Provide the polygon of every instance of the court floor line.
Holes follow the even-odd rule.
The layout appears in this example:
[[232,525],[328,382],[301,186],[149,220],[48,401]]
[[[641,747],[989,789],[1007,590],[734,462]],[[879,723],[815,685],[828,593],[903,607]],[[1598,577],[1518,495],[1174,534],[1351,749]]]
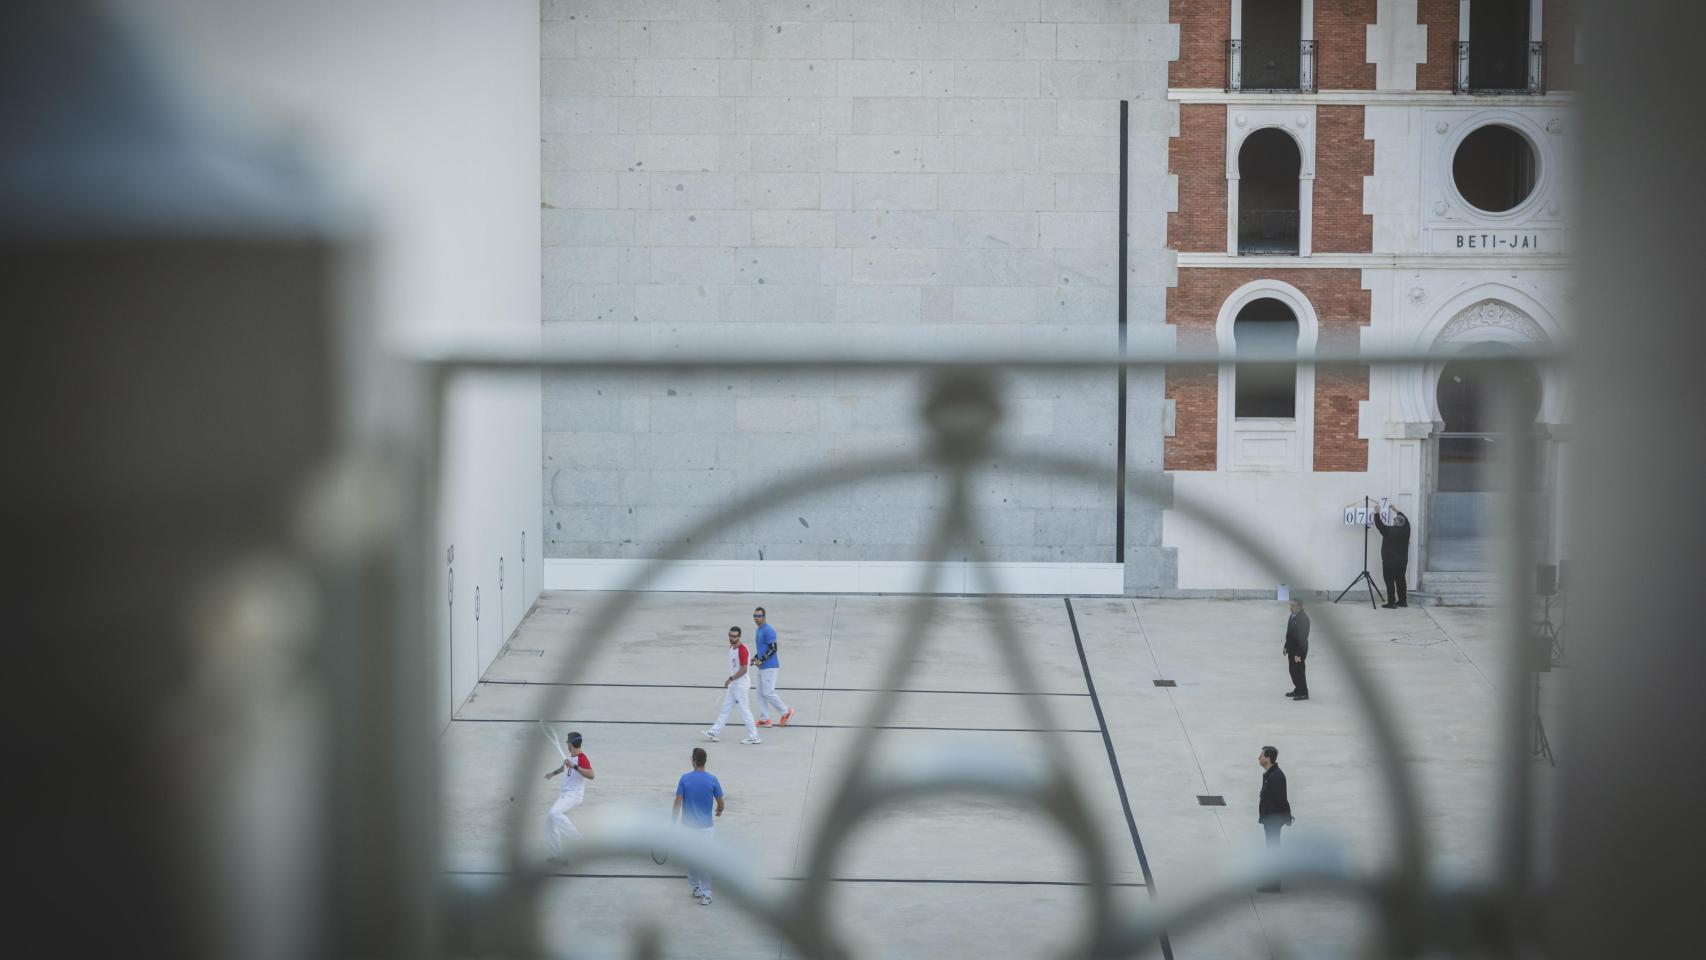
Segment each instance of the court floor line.
[[[495,680],[480,680],[481,685],[606,687],[621,688],[689,689],[722,689],[721,685],[707,684],[671,684],[643,683]],[[893,692],[913,694],[947,694],[1005,696],[1048,696],[1088,698],[1088,693],[1068,692],[1053,692],[1031,693],[1014,691],[915,689],[900,689]],[[879,688],[849,687],[806,687],[789,685],[781,688],[782,692],[887,692]]]
[[[1107,723],[1096,691],[1090,666],[1078,627],[1071,599],[1062,597],[1065,607],[1084,678],[1097,719],[1116,787],[1145,885],[1149,891],[1152,900],[1155,896],[1154,879],[1142,844]],[[1164,930],[1159,938],[1164,960],[1173,960],[1171,942]]]
[[[860,724],[816,724],[791,722],[786,729],[914,730],[923,731],[958,732],[1043,733],[1043,732],[1097,734],[1103,732],[1093,728],[1022,728],[886,725],[871,727]],[[546,721],[552,723],[572,723],[610,725],[680,726],[704,728],[704,721],[615,720],[593,720],[582,718],[559,718]],[[536,719],[457,717],[454,723],[504,723],[527,724],[536,723]]]
[[[850,883],[916,885],[1038,886],[1081,887],[1092,886],[1086,881],[1040,880],[1009,880],[934,878],[890,878],[834,877],[829,880],[834,883]],[[572,873],[545,871],[538,876],[566,879],[632,879],[655,880],[687,880],[687,874],[632,873]],[[512,876],[513,871],[453,869],[446,869],[442,874],[461,876]],[[1106,886],[1126,888],[1142,888],[1147,884],[1136,881],[1112,881]],[[784,882],[804,882],[810,878],[798,876],[772,876],[765,879]]]

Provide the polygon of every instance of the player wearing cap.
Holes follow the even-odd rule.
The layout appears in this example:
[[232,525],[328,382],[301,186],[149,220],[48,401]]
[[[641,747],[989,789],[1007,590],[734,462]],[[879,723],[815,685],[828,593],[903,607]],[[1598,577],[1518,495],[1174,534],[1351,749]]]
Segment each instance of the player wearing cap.
[[741,641],[742,633],[741,626],[731,626],[728,635],[728,661],[729,675],[723,683],[725,691],[717,719],[711,727],[703,731],[704,737],[717,742],[732,710],[738,707],[746,728],[747,737],[740,742],[746,744],[757,744],[762,742],[758,736],[749,704],[749,682],[748,678],[749,656],[748,650]]
[[579,832],[567,816],[568,812],[584,802],[585,782],[596,778],[588,756],[580,749],[584,738],[577,732],[569,732],[566,738],[568,755],[562,764],[544,775],[547,780],[564,773],[559,796],[550,809],[546,819],[546,832],[552,860],[557,861],[561,856],[561,839],[563,835],[578,836]]

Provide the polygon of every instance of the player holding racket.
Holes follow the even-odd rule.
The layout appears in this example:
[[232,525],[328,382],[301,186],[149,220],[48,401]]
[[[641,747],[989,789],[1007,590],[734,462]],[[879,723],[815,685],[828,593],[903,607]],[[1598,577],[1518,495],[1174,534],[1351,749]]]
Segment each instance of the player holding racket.
[[[691,755],[693,769],[679,778],[672,809],[672,822],[679,822],[691,829],[704,830],[708,836],[713,829],[714,817],[720,817],[724,811],[724,795],[718,779],[704,770],[709,756],[703,748],[694,748]],[[695,897],[701,905],[710,905],[712,901],[711,882],[709,875],[690,869],[689,877]]]
[[548,780],[562,773],[566,776],[561,785],[559,797],[551,807],[546,819],[546,831],[552,862],[561,859],[561,839],[562,835],[579,836],[579,832],[567,816],[568,812],[584,802],[585,783],[596,777],[588,757],[581,749],[583,738],[579,732],[571,732],[566,736],[567,752],[561,765],[546,773],[544,778]]

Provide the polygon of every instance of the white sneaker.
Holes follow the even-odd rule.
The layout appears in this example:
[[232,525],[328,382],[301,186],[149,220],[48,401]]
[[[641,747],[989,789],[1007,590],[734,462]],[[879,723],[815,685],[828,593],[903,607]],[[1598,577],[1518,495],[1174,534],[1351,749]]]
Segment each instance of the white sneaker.
[[698,903],[701,905],[710,905],[712,902],[712,897],[708,894],[701,894],[698,898]]
[[702,731],[705,738],[714,742],[719,742],[719,734],[708,729]]
[[760,744],[763,742],[758,736],[755,735],[744,738],[739,743],[752,745],[753,744]]

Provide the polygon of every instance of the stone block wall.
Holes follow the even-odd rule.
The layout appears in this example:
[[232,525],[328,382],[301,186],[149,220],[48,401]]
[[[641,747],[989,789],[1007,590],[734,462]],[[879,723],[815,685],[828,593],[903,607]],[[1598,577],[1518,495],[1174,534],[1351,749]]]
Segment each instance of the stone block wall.
[[[1165,3],[1070,0],[672,0],[545,3],[542,22],[543,312],[545,342],[691,355],[739,349],[952,353],[974,348],[1117,350],[1119,100],[1130,100],[1130,323],[1160,329],[1172,260],[1163,238],[1172,197],[1166,157],[1174,114],[1166,100],[1167,66],[1178,45]],[[875,454],[909,455],[920,448],[922,384],[898,375],[791,375],[778,372],[727,377],[550,376],[545,382],[545,538],[548,557],[654,557],[684,525],[788,472]],[[712,559],[899,560],[916,558],[941,513],[939,477],[918,466],[902,476],[847,489],[827,489],[704,538],[694,555]],[[981,545],[994,560],[1113,560],[1115,493],[1004,468],[977,482]],[[1002,430],[1010,443],[1113,465],[1117,440],[1117,380],[1109,376],[1014,378]],[[1132,463],[1159,463],[1161,396],[1159,380],[1133,395]],[[1135,515],[1127,526],[1153,541],[1131,546],[1159,552],[1159,522]]]

